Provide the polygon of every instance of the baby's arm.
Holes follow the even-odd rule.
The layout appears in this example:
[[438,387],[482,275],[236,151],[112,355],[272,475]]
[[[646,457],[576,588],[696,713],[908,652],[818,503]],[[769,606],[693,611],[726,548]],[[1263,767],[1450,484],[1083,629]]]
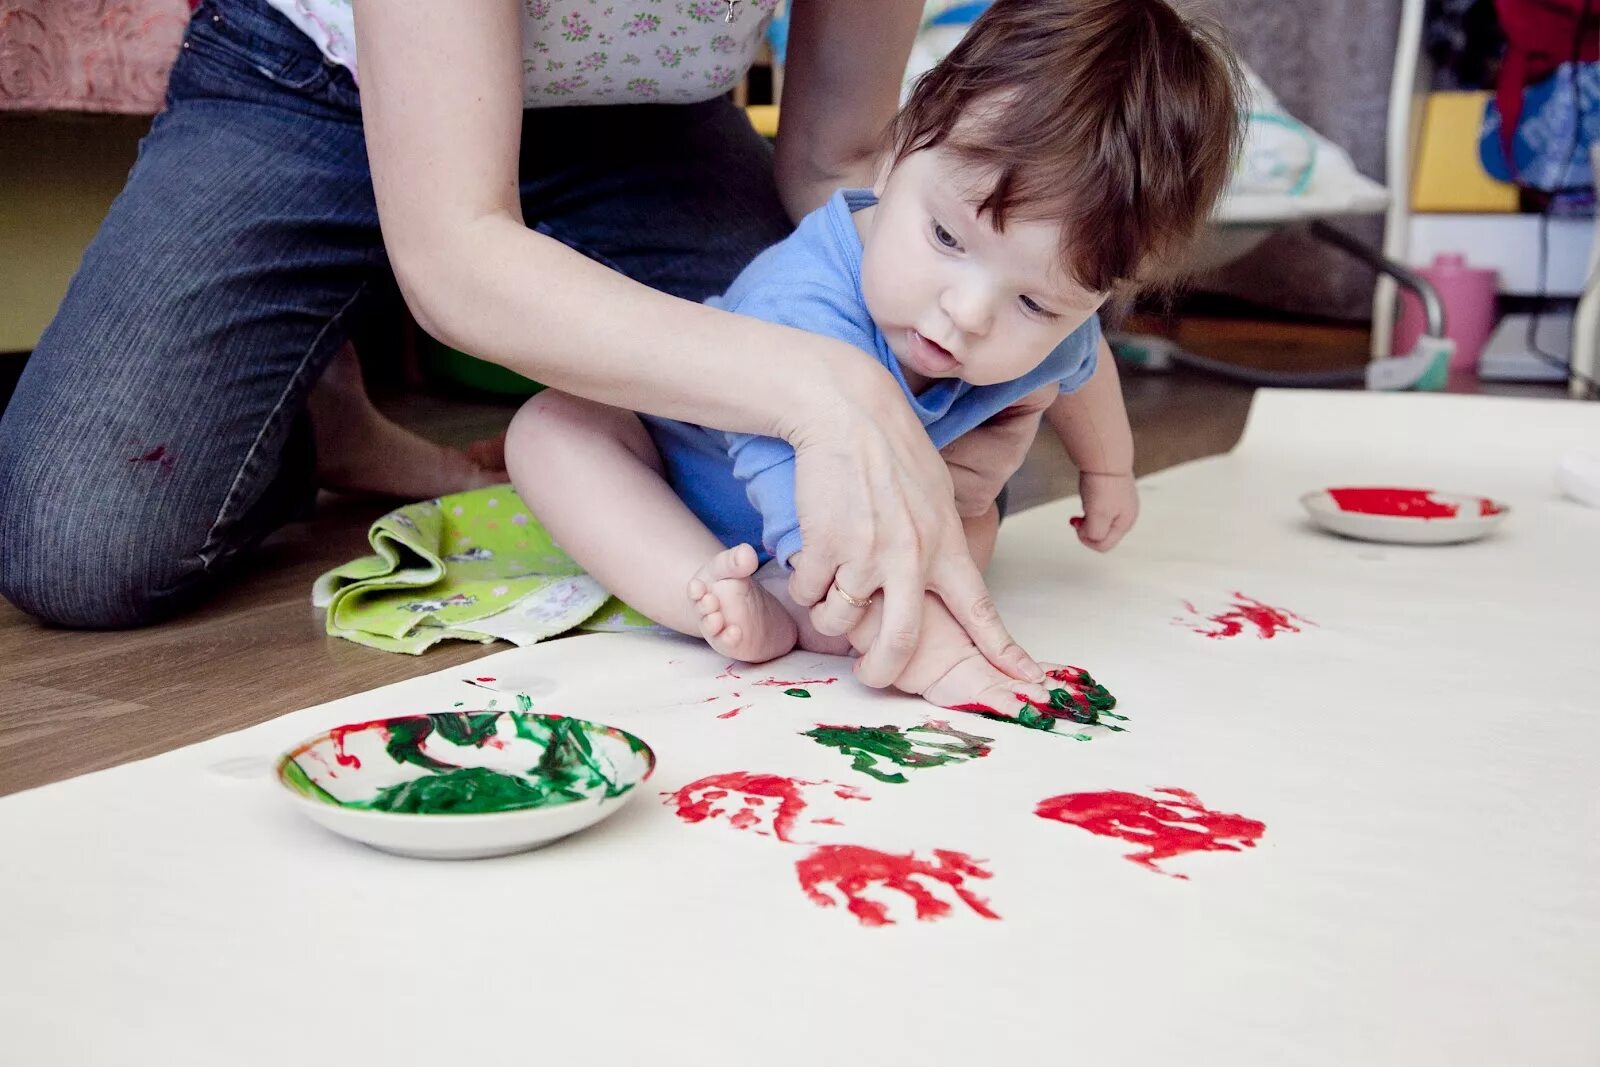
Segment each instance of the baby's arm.
[[1084,510],[1083,519],[1074,521],[1081,543],[1100,552],[1111,550],[1134,523],[1140,510],[1133,474],[1133,441],[1113,355],[1103,338],[1099,341],[1097,369],[1078,391],[1058,396],[1045,415],[1080,472],[1080,493]]

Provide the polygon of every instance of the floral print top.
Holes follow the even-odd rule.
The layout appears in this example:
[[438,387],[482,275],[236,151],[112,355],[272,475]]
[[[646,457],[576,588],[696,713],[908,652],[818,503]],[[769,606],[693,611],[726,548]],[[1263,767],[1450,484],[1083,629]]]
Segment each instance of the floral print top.
[[[742,78],[756,55],[764,29],[783,0],[521,0],[523,33],[524,107],[537,107],[650,102],[689,103],[710,99],[731,90]],[[326,58],[358,75],[351,0],[267,0],[314,40]]]

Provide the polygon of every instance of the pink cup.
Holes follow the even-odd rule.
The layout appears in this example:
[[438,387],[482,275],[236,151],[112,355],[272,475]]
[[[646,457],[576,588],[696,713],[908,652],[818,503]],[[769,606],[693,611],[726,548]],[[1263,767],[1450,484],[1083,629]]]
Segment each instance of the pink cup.
[[[1452,372],[1466,371],[1476,374],[1481,355],[1495,325],[1498,276],[1495,270],[1469,267],[1461,254],[1441,253],[1430,266],[1416,270],[1434,286],[1444,308],[1447,334],[1457,346],[1448,366]],[[1424,331],[1425,321],[1420,301],[1409,290],[1401,289],[1400,312],[1392,334],[1392,355],[1401,356],[1410,352]]]

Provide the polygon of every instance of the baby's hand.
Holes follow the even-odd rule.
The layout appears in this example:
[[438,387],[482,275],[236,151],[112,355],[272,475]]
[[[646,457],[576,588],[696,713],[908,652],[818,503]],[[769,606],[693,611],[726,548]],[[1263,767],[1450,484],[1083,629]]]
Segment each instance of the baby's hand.
[[1080,476],[1080,493],[1085,514],[1072,520],[1080,541],[1089,548],[1102,552],[1112,549],[1136,521],[1139,510],[1139,499],[1132,474],[1106,474],[1083,472]]
[[[938,597],[926,593],[920,641],[904,672],[891,684],[901,691],[921,696],[938,706],[960,710],[1004,710],[1019,707],[1024,699],[1047,704],[1049,695],[1043,687],[1010,678],[989,663]],[[869,647],[877,632],[881,612],[874,605],[850,638],[855,648]]]

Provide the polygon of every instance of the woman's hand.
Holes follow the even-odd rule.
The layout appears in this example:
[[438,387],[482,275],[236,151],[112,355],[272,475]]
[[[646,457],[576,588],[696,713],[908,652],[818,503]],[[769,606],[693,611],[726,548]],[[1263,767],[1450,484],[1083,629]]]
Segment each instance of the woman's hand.
[[956,509],[950,472],[885,368],[857,357],[832,367],[826,378],[829,401],[800,416],[788,437],[796,452],[796,501],[805,548],[793,558],[790,592],[797,605],[813,608],[812,619],[820,633],[845,634],[863,617],[865,600],[882,595],[882,620],[878,635],[856,668],[863,683],[881,688],[899,677],[919,644],[925,591],[937,595],[991,664],[1021,681],[1040,681],[1044,672],[1008,634],[969,551]]

